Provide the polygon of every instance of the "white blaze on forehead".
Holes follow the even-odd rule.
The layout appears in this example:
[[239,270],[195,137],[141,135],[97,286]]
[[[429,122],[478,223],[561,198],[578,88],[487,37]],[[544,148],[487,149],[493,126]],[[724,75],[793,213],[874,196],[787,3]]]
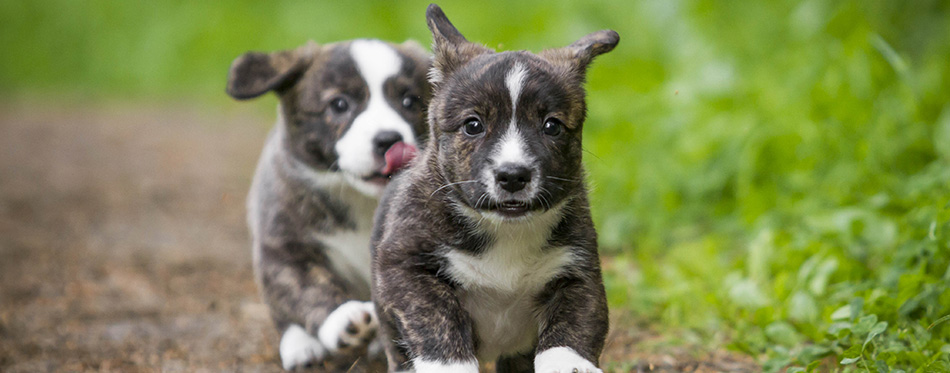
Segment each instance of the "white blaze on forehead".
[[399,72],[402,66],[402,60],[394,50],[388,45],[383,42],[376,40],[357,40],[352,42],[350,52],[359,70],[369,87],[370,96],[382,96],[382,85],[385,80]]
[[505,77],[505,84],[510,94],[512,111],[512,116],[507,130],[500,142],[493,157],[496,165],[501,165],[507,163],[526,164],[530,162],[530,158],[526,152],[526,147],[523,136],[518,129],[516,116],[517,108],[517,104],[526,78],[527,72],[523,64],[517,62],[508,72]]
[[[382,188],[374,184],[366,183],[362,179],[378,171],[382,161],[374,153],[373,137],[383,131],[395,131],[401,135],[404,142],[414,145],[416,144],[411,125],[404,120],[387,101],[384,92],[384,84],[390,78],[398,74],[402,67],[402,59],[390,45],[377,40],[356,40],[351,43],[350,53],[363,79],[368,86],[369,96],[364,111],[359,113],[348,130],[336,143],[335,148],[338,158],[338,165],[352,185],[366,194],[375,196],[381,193]],[[361,103],[351,103],[351,110],[357,109]]]
[[505,83],[510,93],[512,104],[512,122],[514,122],[516,107],[519,98],[523,87],[526,75],[526,70],[523,64],[517,62],[510,71],[506,74]]

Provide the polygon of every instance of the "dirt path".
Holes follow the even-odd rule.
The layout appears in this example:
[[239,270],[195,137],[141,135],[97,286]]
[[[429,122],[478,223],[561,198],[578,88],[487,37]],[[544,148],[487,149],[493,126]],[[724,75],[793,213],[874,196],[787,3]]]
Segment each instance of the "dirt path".
[[[8,103],[0,105],[0,371],[155,371],[280,371],[275,334],[253,282],[243,204],[252,170],[271,119],[247,110],[227,113],[181,108],[72,106],[67,109]],[[660,356],[636,356],[636,331],[622,328],[612,333],[604,360],[638,362],[622,369],[681,371],[754,370],[748,362],[729,356],[696,360],[684,352]]]

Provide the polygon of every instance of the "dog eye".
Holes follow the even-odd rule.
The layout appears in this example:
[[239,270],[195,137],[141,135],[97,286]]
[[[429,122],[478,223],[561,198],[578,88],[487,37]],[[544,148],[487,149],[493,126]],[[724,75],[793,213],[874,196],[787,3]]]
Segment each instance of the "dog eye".
[[418,100],[418,96],[410,95],[408,95],[403,98],[402,103],[403,108],[407,109],[411,109],[415,104]]
[[337,97],[331,101],[330,105],[333,111],[339,114],[344,112],[348,110],[349,106],[348,102],[345,99]]
[[556,136],[560,134],[563,123],[559,120],[555,118],[548,118],[544,123],[542,128],[542,132],[546,135],[551,136]]
[[465,121],[464,126],[464,131],[466,135],[471,136],[477,136],[485,131],[484,127],[480,121],[476,118],[470,118]]

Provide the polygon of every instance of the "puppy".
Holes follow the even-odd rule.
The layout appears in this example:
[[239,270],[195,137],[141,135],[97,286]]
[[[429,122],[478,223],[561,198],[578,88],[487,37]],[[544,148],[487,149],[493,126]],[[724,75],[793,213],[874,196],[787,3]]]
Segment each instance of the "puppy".
[[419,136],[427,134],[423,111],[430,89],[425,77],[431,60],[417,43],[391,44],[375,40],[358,40],[320,46],[312,42],[297,49],[268,53],[249,52],[235,59],[230,69],[226,92],[237,99],[251,99],[272,90],[279,98],[277,123],[269,135],[258,164],[247,201],[248,222],[253,241],[253,260],[257,284],[281,335],[279,350],[283,367],[288,370],[317,363],[340,361],[341,370],[349,367],[365,351],[379,324],[370,300],[370,264],[369,243],[374,209],[389,177],[407,165],[419,143]]
[[429,5],[426,20],[434,38],[434,65],[429,74],[434,90],[428,113],[431,139],[419,159],[391,186],[381,201],[373,238],[373,290],[390,371],[414,369],[418,372],[478,372],[478,361],[495,361],[498,372],[600,372],[597,366],[608,328],[608,314],[596,243],[583,177],[581,137],[586,110],[584,84],[586,69],[595,57],[613,49],[620,39],[614,30],[591,33],[571,45],[534,54],[523,51],[497,53],[466,40],[436,5]]

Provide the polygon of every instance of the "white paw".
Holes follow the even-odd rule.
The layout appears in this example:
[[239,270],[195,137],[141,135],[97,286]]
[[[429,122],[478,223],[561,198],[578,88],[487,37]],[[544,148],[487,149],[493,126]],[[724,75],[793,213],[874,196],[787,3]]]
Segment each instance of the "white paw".
[[585,359],[579,355],[572,349],[568,347],[554,347],[546,350],[536,355],[534,362],[536,373],[604,373],[601,369],[597,368],[593,363]]
[[279,350],[283,367],[286,370],[292,370],[296,368],[303,368],[310,364],[323,359],[325,355],[325,350],[319,341],[311,336],[299,325],[293,324],[284,332],[280,342]]
[[427,360],[417,358],[413,360],[413,366],[415,373],[479,373],[479,367],[477,361],[463,362],[456,362],[452,363],[436,361],[425,361]]
[[376,334],[378,327],[378,322],[372,302],[348,301],[338,307],[330,314],[319,328],[318,337],[325,347],[332,353],[343,350],[366,346]]

